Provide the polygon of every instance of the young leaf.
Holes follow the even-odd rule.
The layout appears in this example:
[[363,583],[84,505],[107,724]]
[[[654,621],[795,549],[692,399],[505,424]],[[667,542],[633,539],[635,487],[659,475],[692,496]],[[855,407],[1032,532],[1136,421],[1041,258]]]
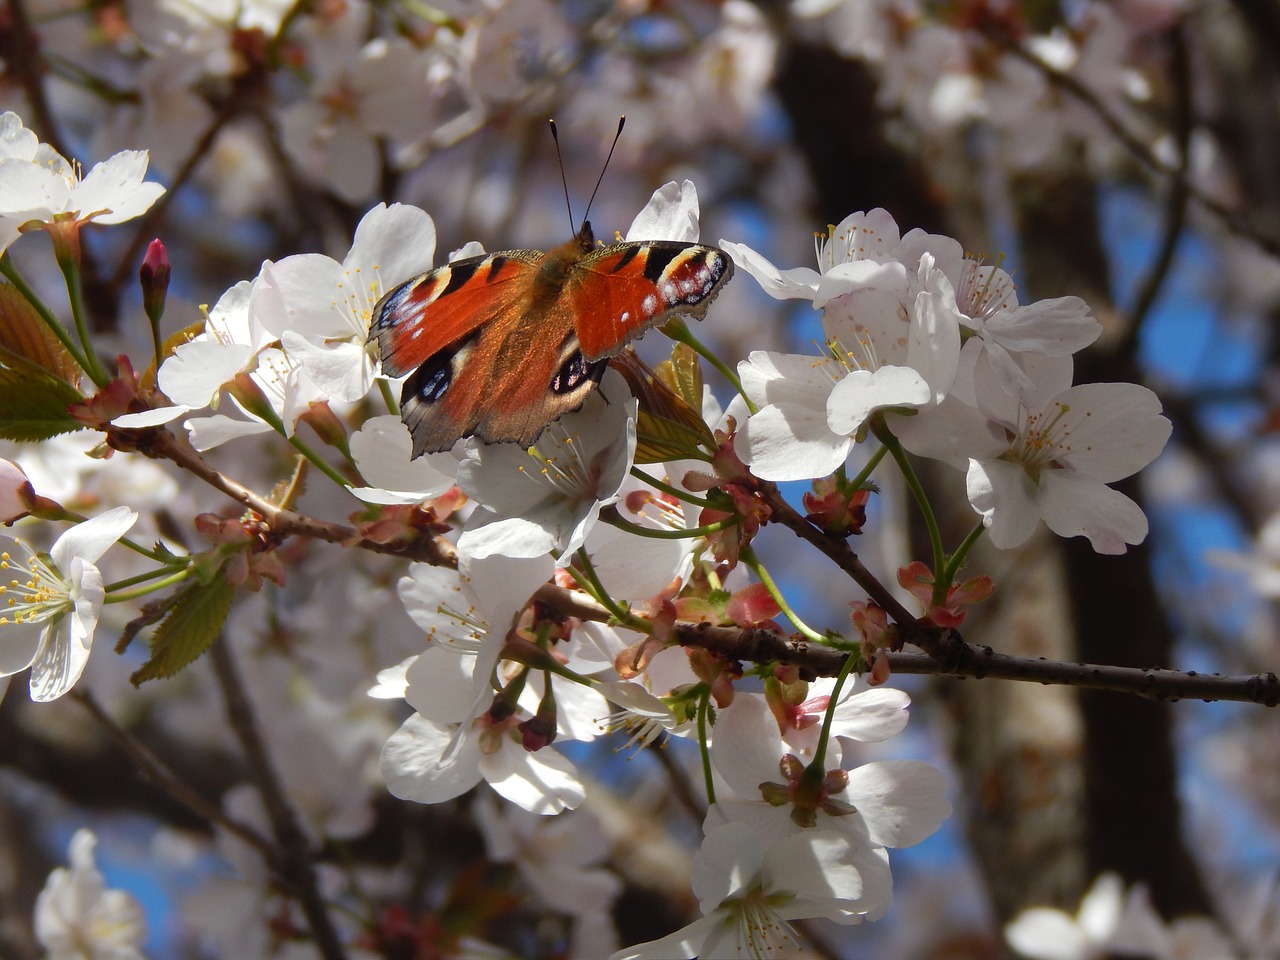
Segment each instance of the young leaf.
[[217,577],[207,583],[194,583],[184,590],[169,614],[156,630],[151,641],[151,656],[129,679],[137,686],[148,680],[173,676],[206,651],[218,637],[230,610],[235,588],[223,577]]
[[79,365],[50,329],[36,310],[12,284],[0,282],[0,350],[29,361],[59,379],[73,384],[77,382],[81,374]]
[[53,376],[42,374],[31,368],[10,368],[0,370],[0,438],[17,441],[38,441],[84,428],[83,424],[74,419],[68,412],[68,406],[84,400],[78,391],[68,383]]

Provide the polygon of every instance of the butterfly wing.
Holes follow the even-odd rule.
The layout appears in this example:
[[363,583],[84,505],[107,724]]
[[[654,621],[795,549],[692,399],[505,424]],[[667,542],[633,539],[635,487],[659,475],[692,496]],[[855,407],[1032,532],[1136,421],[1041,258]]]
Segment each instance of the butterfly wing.
[[413,456],[450,449],[458,438],[475,434],[502,378],[493,366],[504,353],[510,353],[504,332],[520,321],[529,288],[544,254],[531,250],[513,250],[456,261],[413,279],[388,292],[375,306],[369,340],[376,340],[384,374],[395,378],[409,373],[401,392],[401,415],[413,438]]
[[374,308],[369,339],[377,341],[383,372],[397,378],[460,346],[475,330],[496,317],[513,299],[519,299],[543,255],[534,250],[516,250],[461,259],[404,282],[383,296]]
[[674,314],[688,314],[700,319],[734,271],[731,258],[718,247],[672,241],[621,242],[593,250],[578,261],[564,290],[564,308],[572,313],[583,358],[589,363],[618,353],[628,343]]

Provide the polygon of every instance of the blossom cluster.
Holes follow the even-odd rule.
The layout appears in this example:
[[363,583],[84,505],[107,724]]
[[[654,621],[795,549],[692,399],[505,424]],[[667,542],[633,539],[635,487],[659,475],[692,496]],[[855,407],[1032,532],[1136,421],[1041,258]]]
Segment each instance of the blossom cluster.
[[[338,669],[334,651],[311,689],[264,669],[250,682],[289,696],[294,716],[271,715],[278,729],[321,728],[322,752],[276,757],[297,783],[309,834],[343,842],[360,836],[373,818],[367,771],[375,742],[380,788],[409,803],[443,804],[471,794],[490,859],[514,865],[534,902],[566,923],[566,956],[787,956],[805,949],[792,920],[820,918],[844,927],[884,917],[894,897],[889,851],[930,837],[951,812],[946,777],[923,760],[867,758],[907,726],[909,696],[889,686],[882,650],[902,645],[883,609],[861,598],[839,630],[806,625],[756,552],[755,534],[778,517],[780,481],[812,481],[806,523],[835,543],[860,532],[885,458],[914,481],[912,455],[959,468],[976,527],[961,545],[884,573],[920,605],[920,629],[953,628],[995,588],[989,577],[957,578],[974,541],[1017,549],[1041,527],[1115,554],[1145,539],[1148,524],[1138,504],[1109,486],[1150,464],[1171,434],[1154,393],[1138,384],[1073,384],[1073,355],[1097,339],[1101,326],[1078,297],[1023,303],[1008,272],[967,255],[956,239],[900,227],[884,209],[850,214],[819,241],[817,267],[780,268],[742,242],[719,244],[772,298],[807,301],[820,315],[822,338],[809,353],[757,350],[724,373],[734,396],[724,405],[703,385],[692,334],[656,372],[628,355],[617,359],[579,409],[551,423],[531,448],[469,440],[419,459],[369,334],[378,303],[403,283],[482,248],[471,242],[437,258],[437,221],[409,202],[371,203],[393,177],[502,110],[543,109],[538,98],[581,52],[563,8],[542,1],[442,6],[437,23],[352,0],[313,11],[272,0],[218,4],[141,0],[127,40],[104,28],[87,49],[54,46],[71,63],[141,62],[137,94],[97,136],[99,155],[127,146],[84,174],[10,112],[0,116],[0,255],[46,231],[70,294],[73,325],[62,324],[5,255],[32,370],[17,374],[28,431],[0,468],[4,517],[70,524],[43,552],[35,522],[13,536],[0,632],[0,677],[28,671],[31,699],[53,701],[82,684],[106,604],[149,600],[124,636],[151,630],[152,648],[134,683],[181,674],[235,624],[273,619],[298,634],[342,631],[357,618],[376,632],[385,597],[359,601],[333,583],[391,584],[412,628],[404,645],[369,640],[370,659]],[[81,233],[143,217],[166,192],[146,171],[177,177],[186,162],[177,145],[208,139],[223,175],[205,182],[221,215],[272,207],[271,149],[230,106],[252,93],[306,183],[363,210],[344,257],[306,252],[264,262],[171,339],[160,334],[171,267],[163,243],[152,243],[140,273],[153,350],[104,366],[80,300]],[[610,841],[590,810],[591,775],[561,745],[625,737],[630,751],[667,743],[694,764],[702,837],[689,869],[701,917],[659,939],[623,947],[609,918],[622,886],[606,862]],[[735,130],[759,112],[775,49],[757,7],[730,0],[664,96],[641,100],[634,52],[599,51],[605,81],[577,103],[588,119],[633,95],[639,143]],[[70,938],[117,957],[141,956],[138,906],[104,887],[85,833],[37,905],[39,938],[55,957]],[[235,891],[208,884],[203,932],[239,956],[281,956],[304,922],[243,836],[226,830],[219,840],[238,873]],[[505,956],[477,930],[451,940],[390,910],[343,930],[356,956],[389,954],[394,936],[466,956]],[[625,234],[629,241],[699,241],[698,193],[688,180],[661,187]],[[294,611],[261,599],[295,588],[304,536],[362,548],[368,567],[324,571]],[[201,510],[205,501],[163,476],[158,460],[199,478],[246,509],[232,516],[200,511],[191,542],[173,534],[171,504]],[[826,38],[838,47],[883,34],[843,29],[875,4],[796,3],[791,16],[841,22]],[[777,659],[753,659],[697,642],[695,626],[776,639]],[[264,836],[271,824],[257,796],[233,790],[222,801],[227,822]],[[815,677],[780,654],[791,639],[840,656],[839,676]],[[321,693],[325,684],[355,686],[373,702],[336,717]],[[247,452],[244,477],[220,472],[203,455],[222,447]],[[674,107],[709,116],[698,135],[665,122]],[[327,895],[351,904],[360,884],[325,877]],[[888,71],[897,60],[862,51]],[[103,574],[109,550],[120,579]]]

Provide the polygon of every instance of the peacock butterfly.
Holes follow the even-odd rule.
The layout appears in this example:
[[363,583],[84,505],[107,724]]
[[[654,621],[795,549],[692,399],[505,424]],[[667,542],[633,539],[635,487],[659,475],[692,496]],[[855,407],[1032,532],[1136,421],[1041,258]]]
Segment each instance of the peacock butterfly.
[[370,340],[376,339],[384,373],[395,378],[410,373],[401,391],[401,415],[413,438],[413,456],[450,449],[458,438],[474,436],[488,442],[512,441],[531,446],[551,420],[580,407],[602,376],[608,359],[651,327],[678,313],[701,318],[733,271],[732,260],[718,247],[673,241],[623,242],[597,247],[586,220],[574,240],[550,251],[512,250],[458,260],[407,281],[386,294],[374,308]]
[[[393,377],[408,375],[401,392],[401,415],[412,436],[413,456],[449,450],[459,438],[474,436],[488,442],[514,442],[531,446],[550,422],[580,407],[602,377],[608,360],[651,327],[678,313],[700,318],[733,272],[732,259],[718,247],[675,241],[626,241],[597,247],[586,215],[574,239],[550,251],[512,250],[458,260],[407,281],[388,292],[374,307],[369,340],[376,341],[384,374]],[[550,128],[559,150],[554,120]]]

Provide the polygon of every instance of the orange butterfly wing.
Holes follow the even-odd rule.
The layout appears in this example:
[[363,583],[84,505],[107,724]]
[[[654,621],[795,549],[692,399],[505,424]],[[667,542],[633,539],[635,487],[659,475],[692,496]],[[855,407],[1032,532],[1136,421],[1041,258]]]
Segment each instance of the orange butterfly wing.
[[679,312],[701,317],[732,271],[732,260],[719,248],[675,242],[621,243],[599,248],[591,246],[589,224],[577,238],[546,254],[530,250],[514,250],[461,260],[415,278],[389,292],[376,306],[369,339],[377,340],[384,372],[391,377],[409,375],[402,390],[401,414],[413,437],[413,456],[449,449],[457,439],[473,435],[490,442],[512,441],[531,446],[550,421],[579,407],[604,373],[605,361],[650,327]]
[[716,247],[671,241],[621,242],[591,251],[575,266],[565,290],[566,308],[573,314],[581,350],[587,362],[618,354],[624,345],[675,314],[686,314],[701,318],[724,283],[732,276],[733,264],[729,256]]

